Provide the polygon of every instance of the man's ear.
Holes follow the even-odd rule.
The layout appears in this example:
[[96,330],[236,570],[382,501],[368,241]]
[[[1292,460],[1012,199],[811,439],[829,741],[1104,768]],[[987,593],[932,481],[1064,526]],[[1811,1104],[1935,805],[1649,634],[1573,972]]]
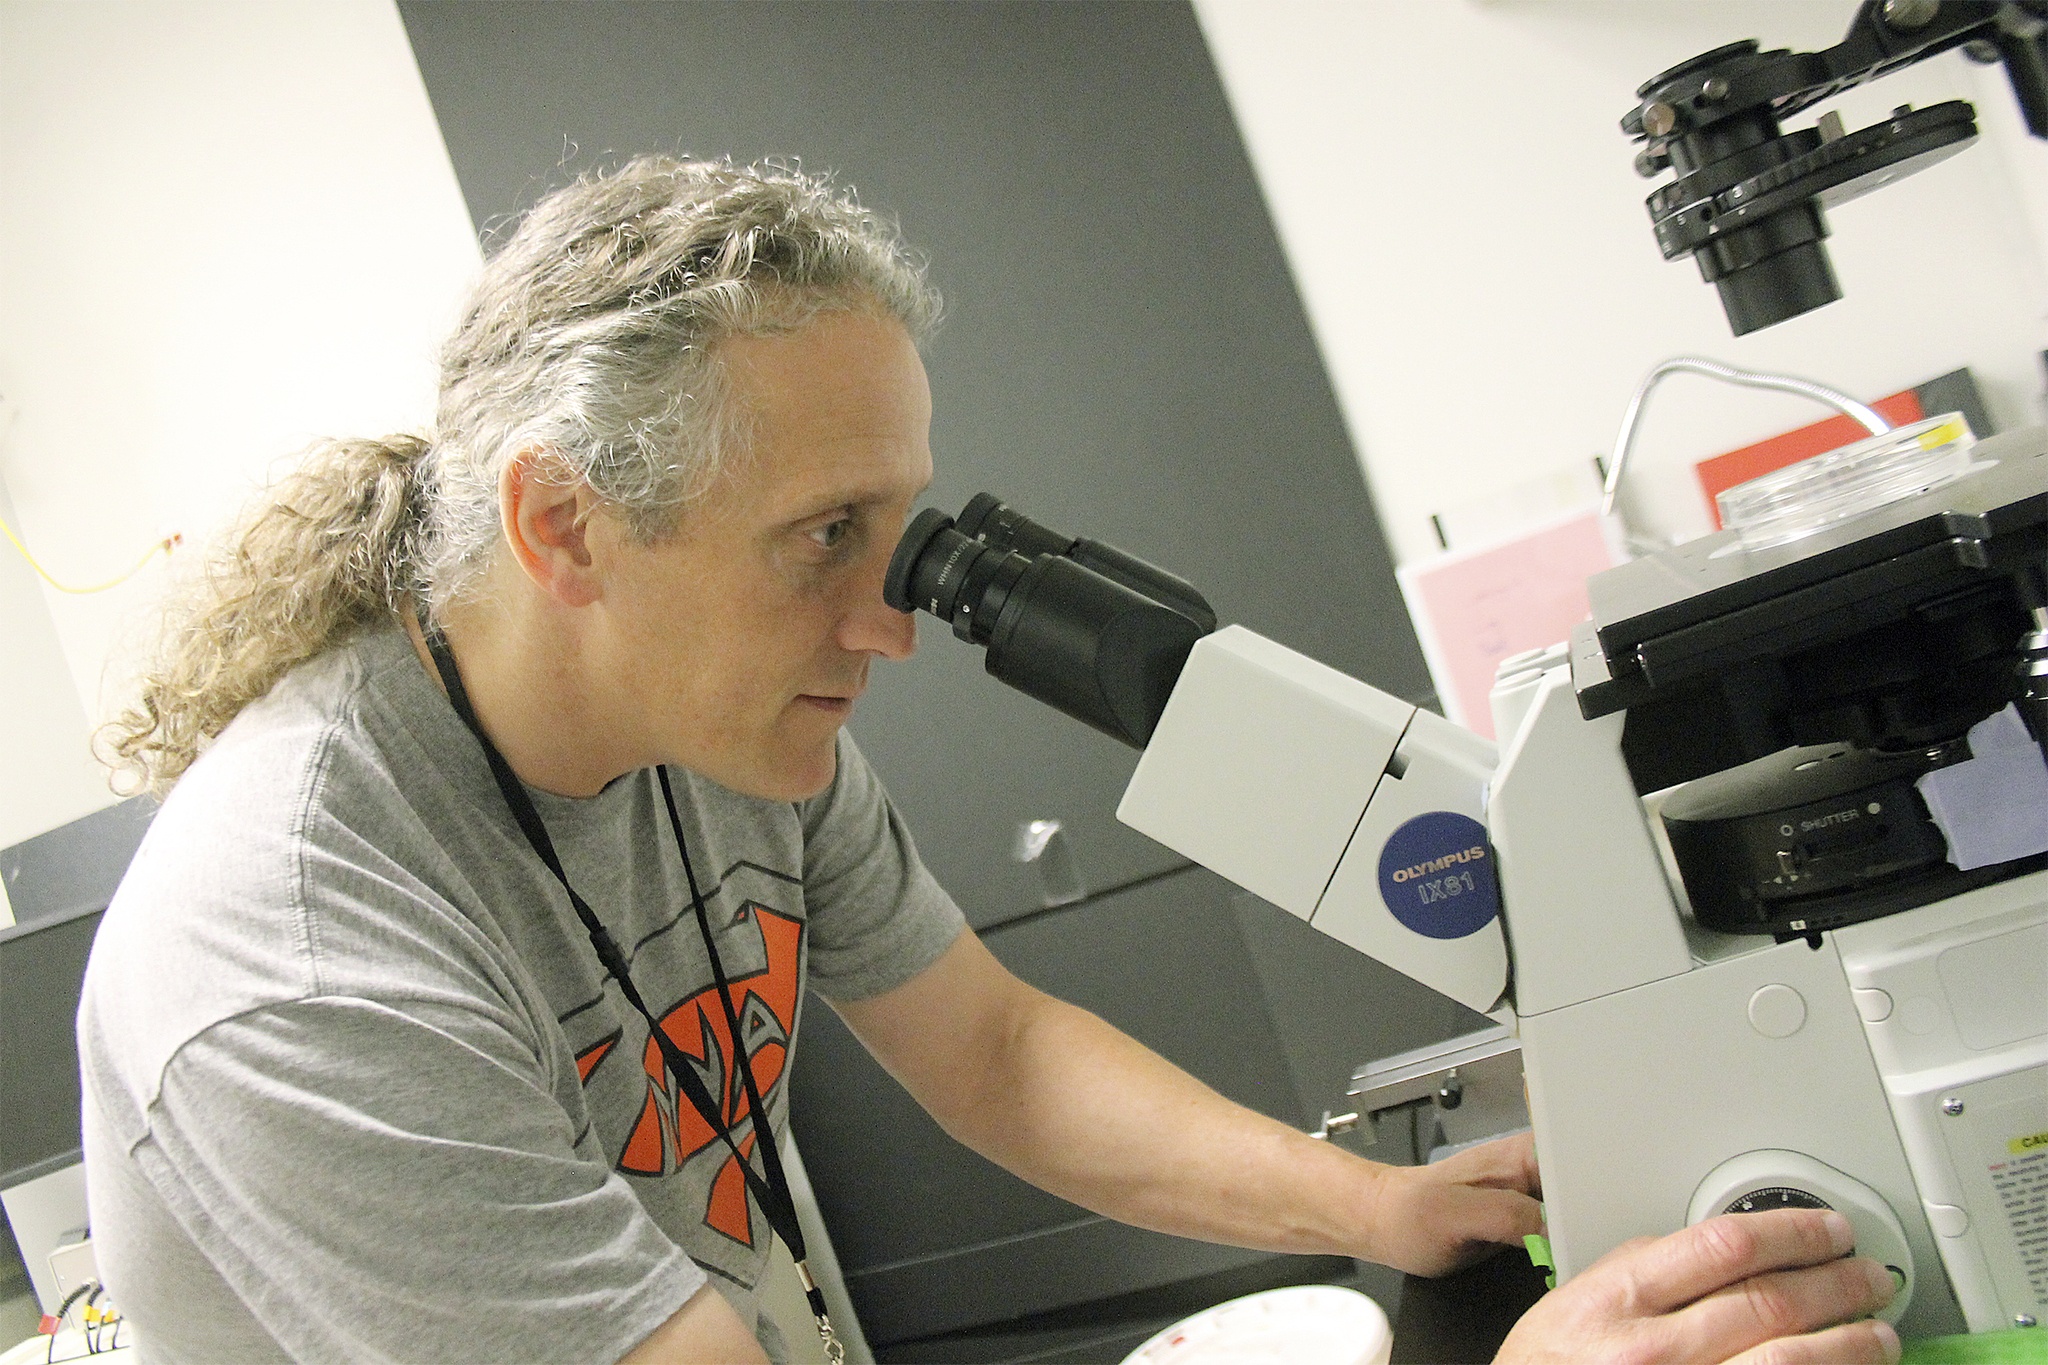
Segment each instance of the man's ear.
[[562,482],[557,468],[544,451],[532,448],[519,452],[505,464],[500,481],[501,526],[517,563],[534,584],[564,606],[587,606],[603,595],[588,541],[588,522],[602,502],[584,481]]

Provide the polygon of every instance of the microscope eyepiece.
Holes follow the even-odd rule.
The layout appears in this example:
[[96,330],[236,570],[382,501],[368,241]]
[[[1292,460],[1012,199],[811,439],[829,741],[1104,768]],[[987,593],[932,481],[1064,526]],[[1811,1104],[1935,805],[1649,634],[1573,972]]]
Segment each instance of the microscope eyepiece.
[[898,612],[925,611],[949,623],[958,639],[987,648],[986,668],[993,676],[1137,748],[1146,744],[1195,641],[1215,628],[1216,615],[1199,593],[1180,579],[1111,547],[1060,536],[985,493],[970,501],[958,521],[933,508],[917,514],[901,539],[885,575],[884,598]]
[[961,512],[957,525],[963,534],[1005,550],[1034,556],[1042,554],[1069,555],[1079,542],[1075,538],[1062,536],[1035,522],[989,493],[983,492],[971,499]]
[[1031,567],[1031,559],[964,536],[953,519],[935,509],[926,509],[914,519],[893,555],[884,582],[884,601],[900,612],[923,610],[951,624],[958,639],[985,646],[1010,592]]
[[1215,614],[1201,594],[1186,581],[1150,563],[1101,542],[1065,536],[1034,521],[986,491],[969,501],[956,523],[959,532],[1001,550],[1035,557],[1049,555],[1066,558],[1190,618],[1206,633],[1217,626]]

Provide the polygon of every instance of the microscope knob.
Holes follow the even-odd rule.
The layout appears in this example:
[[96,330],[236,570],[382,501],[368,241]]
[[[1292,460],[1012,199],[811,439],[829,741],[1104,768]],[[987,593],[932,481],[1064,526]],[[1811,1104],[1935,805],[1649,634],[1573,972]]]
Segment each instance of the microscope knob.
[[1854,1231],[1856,1254],[1874,1259],[1891,1271],[1898,1292],[1880,1315],[1895,1324],[1911,1302],[1915,1272],[1913,1258],[1901,1223],[1885,1199],[1866,1184],[1805,1154],[1786,1150],[1764,1149],[1744,1153],[1718,1165],[1698,1186],[1688,1207],[1687,1224],[1725,1213],[1745,1213],[1784,1208],[1833,1208],[1848,1218]]

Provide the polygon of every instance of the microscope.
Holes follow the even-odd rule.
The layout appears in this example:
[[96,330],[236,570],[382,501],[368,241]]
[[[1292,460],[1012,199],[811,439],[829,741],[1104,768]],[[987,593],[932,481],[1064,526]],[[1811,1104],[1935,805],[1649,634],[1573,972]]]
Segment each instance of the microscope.
[[[2048,1306],[2048,429],[1978,439],[1951,413],[1816,457],[1724,495],[1725,530],[1595,575],[1589,619],[1566,642],[1503,662],[1491,699],[1500,746],[1217,616],[1193,586],[1114,547],[1053,532],[985,493],[955,518],[927,509],[905,531],[884,590],[897,610],[932,612],[985,654],[988,673],[1143,752],[1117,813],[1122,821],[1336,938],[1500,1023],[1380,1077],[1382,1097],[1453,1096],[1460,1074],[1493,1075],[1518,1042],[1557,1275],[1569,1277],[1621,1242],[1725,1213],[1792,1206],[1837,1208],[1899,1287],[1887,1314],[1907,1338],[2037,1328]],[[1817,55],[1721,47],[1647,82],[1622,127],[1645,142],[1638,169],[1679,172],[1648,204],[1666,257],[1694,256],[1740,334],[1839,298],[1822,245],[1825,207],[1957,151],[1975,134],[1974,111],[1957,101],[1846,134],[1837,123],[1783,134],[1778,121],[1840,90],[1955,46],[2006,65],[2032,132],[2048,137],[2048,4],[1870,0],[1841,45]]]

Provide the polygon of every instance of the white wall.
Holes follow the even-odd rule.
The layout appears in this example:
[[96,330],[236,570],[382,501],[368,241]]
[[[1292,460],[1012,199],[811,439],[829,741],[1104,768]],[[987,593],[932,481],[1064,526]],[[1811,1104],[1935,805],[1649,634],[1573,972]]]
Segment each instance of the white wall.
[[[171,529],[185,533],[184,570],[255,486],[316,437],[420,428],[431,419],[435,351],[479,262],[478,248],[393,0],[0,0],[0,388],[14,414],[0,432],[0,504],[53,574],[74,582],[108,578]],[[9,546],[0,546],[0,847],[61,823],[113,799],[85,759],[88,730],[123,703],[168,572],[160,564],[124,587],[95,597],[65,597],[40,586]]]
[[[1854,6],[1847,0],[1196,0],[1399,560],[1435,551],[1429,517],[1606,450],[1628,392],[1650,363],[1683,350],[1806,373],[1875,396],[1969,363],[2004,424],[2041,419],[2036,352],[2048,343],[2048,150],[2021,137],[2000,75],[1948,56],[1842,101],[1857,127],[1895,105],[1963,95],[1978,102],[1988,144],[1835,213],[1831,246],[1846,300],[1749,338],[1729,338],[1712,289],[1655,253],[1618,119],[1637,84],[1673,62],[1739,36],[1811,50],[1837,41]],[[315,436],[420,427],[431,414],[432,354],[479,255],[392,0],[0,0],[0,396],[0,507],[61,578],[103,578],[173,528],[188,536],[183,562],[259,480]],[[110,800],[85,755],[86,734],[124,698],[167,571],[90,599],[51,593],[0,547],[0,847]],[[1804,403],[1679,378],[1661,393],[1643,432],[1631,504],[1655,530],[1690,535],[1706,525],[1690,462],[1815,416]]]
[[[1631,389],[1659,358],[1689,352],[1812,376],[1873,398],[1969,364],[2002,426],[2042,421],[2039,350],[2048,343],[2048,146],[2023,137],[2002,74],[1950,54],[1837,100],[1849,127],[1865,127],[1896,105],[1962,97],[1978,103],[1985,144],[1834,212],[1829,245],[1845,299],[1808,315],[1736,340],[1693,263],[1661,260],[1641,203],[1654,184],[1636,177],[1618,122],[1641,83],[1679,61],[1740,37],[1807,51],[1839,42],[1856,7],[1848,0],[1196,0],[1196,7],[1273,212],[1398,561],[1412,562],[1437,552],[1429,516],[1608,450]],[[1632,459],[1626,504],[1648,530],[1687,538],[1709,527],[1692,462],[1827,414],[1804,401],[1678,377],[1659,388]]]

